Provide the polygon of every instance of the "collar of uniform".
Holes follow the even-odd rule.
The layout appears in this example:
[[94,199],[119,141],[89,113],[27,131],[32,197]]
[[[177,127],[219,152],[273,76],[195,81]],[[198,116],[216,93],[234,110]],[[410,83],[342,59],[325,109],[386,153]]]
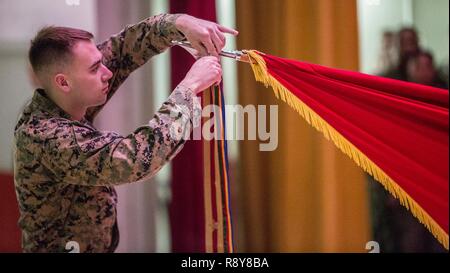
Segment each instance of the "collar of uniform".
[[62,117],[68,119],[72,117],[62,109],[47,96],[44,89],[39,88],[35,90],[32,100],[32,104],[38,109],[42,111],[47,112],[53,115],[54,116]]

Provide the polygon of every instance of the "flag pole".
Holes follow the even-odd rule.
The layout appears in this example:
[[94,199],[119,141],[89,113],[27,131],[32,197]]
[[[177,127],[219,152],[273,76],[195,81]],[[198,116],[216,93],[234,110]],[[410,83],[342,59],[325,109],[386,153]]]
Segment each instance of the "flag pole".
[[[245,50],[223,50],[218,54],[221,56],[234,59],[238,61],[250,63],[247,53]],[[192,49],[193,49],[192,45],[187,41],[171,41],[172,45],[177,45],[182,47],[186,47]]]

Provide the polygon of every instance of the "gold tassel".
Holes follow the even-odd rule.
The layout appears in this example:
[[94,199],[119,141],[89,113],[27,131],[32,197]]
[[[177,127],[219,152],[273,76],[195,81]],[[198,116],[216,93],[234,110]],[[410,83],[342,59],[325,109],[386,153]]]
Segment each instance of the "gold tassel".
[[247,53],[250,59],[250,63],[257,81],[264,83],[266,87],[271,86],[277,98],[281,99],[294,109],[312,126],[324,135],[327,140],[331,140],[341,151],[354,160],[357,165],[372,176],[386,188],[395,198],[399,199],[400,203],[408,209],[437,239],[448,251],[449,247],[449,236],[421,206],[380,168],[344,137],[304,103],[300,100],[272,76],[268,73],[265,61],[255,50],[248,50],[244,52]]

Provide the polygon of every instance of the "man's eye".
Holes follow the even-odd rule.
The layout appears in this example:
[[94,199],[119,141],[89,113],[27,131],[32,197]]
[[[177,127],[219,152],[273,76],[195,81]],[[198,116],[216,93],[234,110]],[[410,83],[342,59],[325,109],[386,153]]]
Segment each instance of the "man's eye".
[[92,72],[97,72],[99,68],[99,66],[96,66],[93,70],[92,68]]

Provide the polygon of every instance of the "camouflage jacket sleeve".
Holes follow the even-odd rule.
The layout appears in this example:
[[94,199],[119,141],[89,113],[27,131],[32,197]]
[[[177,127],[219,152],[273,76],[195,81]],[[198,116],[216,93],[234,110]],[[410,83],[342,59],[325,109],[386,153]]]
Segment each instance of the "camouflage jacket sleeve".
[[200,113],[200,103],[191,90],[181,87],[177,87],[151,120],[147,126],[140,127],[128,136],[121,136],[115,133],[98,131],[86,124],[75,122],[55,124],[53,129],[46,130],[41,162],[45,165],[56,181],[64,183],[95,186],[110,185],[115,185],[134,182],[153,175],[168,161],[172,159],[181,149],[190,133],[194,113]]
[[[97,47],[103,55],[103,64],[114,73],[109,83],[110,89],[108,96],[107,101],[111,98],[130,73],[145,63],[153,56],[161,53],[171,46],[171,40],[184,40],[184,35],[176,29],[175,24],[176,19],[183,14],[160,14],[148,18],[136,24],[127,26],[119,33],[110,37],[109,39],[97,45]],[[86,119],[92,122],[97,113],[102,109],[103,105],[88,109],[86,115]]]

